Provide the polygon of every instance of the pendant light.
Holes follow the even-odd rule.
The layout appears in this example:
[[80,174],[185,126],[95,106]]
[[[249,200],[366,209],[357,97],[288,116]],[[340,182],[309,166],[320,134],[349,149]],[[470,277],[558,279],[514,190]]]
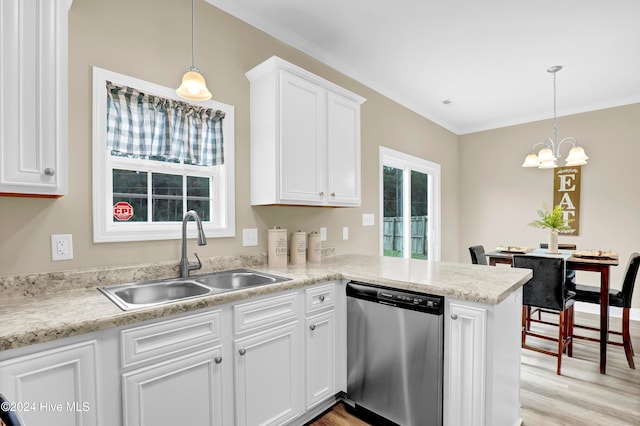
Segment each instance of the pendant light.
[[[571,137],[564,138],[558,143],[557,139],[556,108],[556,73],[562,69],[562,66],[556,65],[547,69],[548,72],[553,74],[553,104],[554,108],[553,117],[553,136],[532,146],[530,153],[526,157],[521,167],[537,167],[542,169],[553,168],[557,168],[557,161],[560,157],[560,146],[564,143],[569,143],[573,146],[566,159],[566,166],[577,166],[587,164],[588,158],[583,148],[577,142],[575,138]],[[536,156],[535,149],[542,144],[542,148]]]
[[195,0],[192,0],[192,23],[191,40],[192,44],[191,55],[192,60],[191,65],[187,68],[187,72],[183,75],[181,85],[176,91],[177,94],[184,99],[198,101],[203,101],[211,99],[212,95],[207,88],[204,77],[200,73],[199,69],[195,66],[194,41],[195,13]]

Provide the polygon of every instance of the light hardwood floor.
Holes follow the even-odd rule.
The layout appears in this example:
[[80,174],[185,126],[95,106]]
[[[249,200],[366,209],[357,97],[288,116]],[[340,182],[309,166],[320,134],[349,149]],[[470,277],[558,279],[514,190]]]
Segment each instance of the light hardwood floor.
[[[640,322],[631,321],[631,331],[632,341],[635,345],[635,370],[629,368],[622,347],[608,345],[607,374],[602,376],[599,372],[599,351],[597,343],[576,339],[574,345],[572,358],[563,356],[562,376],[556,376],[556,358],[551,356],[528,350],[522,350],[521,389],[521,417],[525,426],[628,426],[640,426]],[[350,415],[339,403],[333,410],[313,422],[309,426],[365,426],[369,424]],[[583,313],[576,313],[576,323],[585,325],[598,326],[598,316]],[[620,319],[612,317],[610,329],[620,330]],[[551,333],[556,333],[551,327],[537,324],[533,327],[547,327]],[[580,334],[588,334],[583,330],[576,330]],[[531,343],[539,344],[541,342],[532,339]]]

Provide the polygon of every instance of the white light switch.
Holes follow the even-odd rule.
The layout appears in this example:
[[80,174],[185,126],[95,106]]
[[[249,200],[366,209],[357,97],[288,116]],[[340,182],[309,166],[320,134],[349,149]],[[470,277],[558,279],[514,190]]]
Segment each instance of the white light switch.
[[243,229],[243,246],[257,246],[258,244],[258,234],[257,229]]
[[327,228],[325,227],[320,227],[320,240],[322,241],[326,241],[327,239]]
[[344,226],[343,229],[343,240],[348,240],[349,238],[349,228],[346,226]]
[[67,260],[73,259],[73,255],[72,234],[60,234],[58,235],[51,235],[51,241],[52,261]]
[[373,226],[374,224],[375,218],[374,214],[366,214],[366,213],[362,215],[362,225],[365,226]]

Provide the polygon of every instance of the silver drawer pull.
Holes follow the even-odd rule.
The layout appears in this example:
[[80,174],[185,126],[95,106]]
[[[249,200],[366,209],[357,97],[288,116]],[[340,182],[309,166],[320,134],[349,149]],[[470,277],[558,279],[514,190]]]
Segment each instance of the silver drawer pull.
[[457,320],[458,318],[457,314],[453,313],[455,314],[451,314],[451,319],[453,320]]
[[240,349],[239,352],[240,355],[243,356],[246,354],[246,349]]
[[214,362],[217,364],[220,364],[222,361],[222,357],[219,356],[214,358]]
[[336,195],[335,192],[332,192],[331,195],[333,197],[337,196]]
[[310,330],[313,330],[311,331],[315,330],[316,326],[313,324],[309,326]]
[[324,192],[320,192],[319,194],[320,196],[324,196]]
[[324,295],[320,295],[319,297],[319,301],[322,302],[326,301],[325,300],[325,296]]
[[44,173],[45,175],[50,176],[54,176],[55,174],[55,170],[52,168],[45,168]]

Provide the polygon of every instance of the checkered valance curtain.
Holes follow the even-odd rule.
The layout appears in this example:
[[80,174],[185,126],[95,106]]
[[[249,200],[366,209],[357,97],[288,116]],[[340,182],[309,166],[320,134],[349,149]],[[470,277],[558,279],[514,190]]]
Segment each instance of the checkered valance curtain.
[[206,166],[224,164],[222,122],[225,114],[221,111],[197,106],[184,102],[143,93],[135,89],[106,82],[107,96],[107,149],[127,155],[163,157],[188,161],[194,164]]

